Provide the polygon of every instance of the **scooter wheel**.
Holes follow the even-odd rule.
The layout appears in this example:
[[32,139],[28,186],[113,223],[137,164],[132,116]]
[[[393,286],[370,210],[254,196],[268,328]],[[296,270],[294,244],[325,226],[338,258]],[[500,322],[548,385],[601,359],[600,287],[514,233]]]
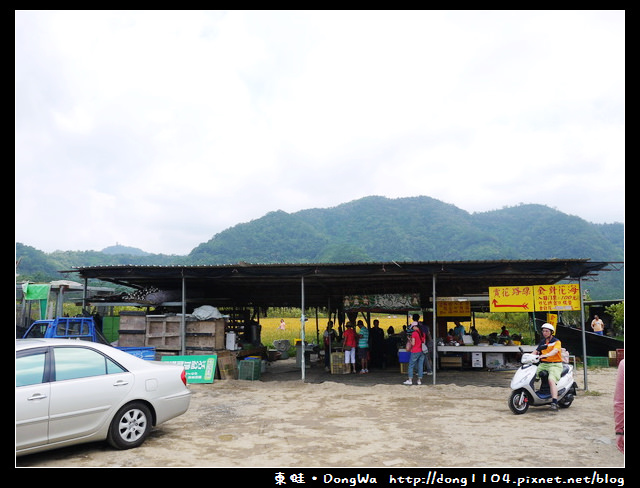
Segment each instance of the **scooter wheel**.
[[523,389],[512,392],[509,398],[508,403],[510,409],[514,414],[519,415],[526,413],[529,407],[529,403],[530,399],[528,393]]
[[569,408],[571,405],[573,401],[574,397],[572,394],[568,393],[566,396],[561,399],[558,403],[560,408]]

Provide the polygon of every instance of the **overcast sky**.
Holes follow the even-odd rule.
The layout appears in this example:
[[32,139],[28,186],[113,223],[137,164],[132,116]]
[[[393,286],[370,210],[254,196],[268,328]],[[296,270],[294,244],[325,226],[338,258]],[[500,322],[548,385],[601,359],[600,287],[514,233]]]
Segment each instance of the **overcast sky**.
[[473,213],[526,203],[543,204],[594,223],[624,222],[625,176],[625,13],[621,11],[485,11],[263,12],[177,11],[16,11],[15,16],[15,146],[16,240],[40,250],[99,250],[118,243],[151,252],[182,255],[231,226],[259,218],[271,211],[331,207],[372,194],[391,198],[428,195]]

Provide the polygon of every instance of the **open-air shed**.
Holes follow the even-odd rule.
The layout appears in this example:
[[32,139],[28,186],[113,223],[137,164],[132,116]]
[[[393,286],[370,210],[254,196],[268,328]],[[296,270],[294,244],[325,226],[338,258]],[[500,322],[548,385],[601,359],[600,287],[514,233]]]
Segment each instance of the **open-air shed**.
[[[318,307],[334,310],[341,307],[346,296],[357,295],[403,294],[417,297],[420,310],[432,309],[434,301],[442,297],[487,297],[489,287],[554,284],[566,280],[577,282],[593,278],[600,272],[612,270],[611,263],[591,261],[587,259],[548,259],[542,260],[453,261],[349,263],[262,264],[239,263],[224,265],[186,266],[153,266],[125,265],[80,267],[63,272],[76,273],[86,282],[95,279],[118,284],[140,291],[142,297],[146,293],[155,293],[159,304],[177,307],[185,314],[204,304],[220,308],[249,307],[258,310],[270,307],[298,307],[303,310]],[[434,314],[433,327],[436,336],[436,319]],[[84,299],[87,303],[93,299],[87,295]]]

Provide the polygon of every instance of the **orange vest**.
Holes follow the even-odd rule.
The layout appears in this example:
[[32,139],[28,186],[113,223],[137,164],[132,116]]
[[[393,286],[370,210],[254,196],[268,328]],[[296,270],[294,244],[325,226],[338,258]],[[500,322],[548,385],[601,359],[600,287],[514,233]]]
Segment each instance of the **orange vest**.
[[543,340],[538,346],[538,350],[542,354],[547,354],[556,349],[556,353],[548,357],[541,359],[541,362],[553,363],[558,362],[562,362],[561,347],[561,341],[554,336],[550,336],[552,337],[548,340]]

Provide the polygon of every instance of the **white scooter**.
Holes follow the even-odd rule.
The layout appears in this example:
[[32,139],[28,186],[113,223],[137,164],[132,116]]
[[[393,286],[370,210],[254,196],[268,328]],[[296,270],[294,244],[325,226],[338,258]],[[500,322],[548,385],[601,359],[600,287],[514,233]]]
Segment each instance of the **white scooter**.
[[[535,388],[537,365],[539,361],[538,355],[523,352],[521,360],[522,365],[516,372],[511,382],[512,392],[508,401],[509,407],[514,414],[525,414],[530,406],[551,405],[552,399],[547,379],[548,375],[546,371],[541,372],[540,377],[541,382],[539,390]],[[563,362],[563,369],[561,377],[557,384],[558,394],[558,407],[567,409],[572,403],[575,397],[577,385],[574,381],[573,374],[573,366]]]

